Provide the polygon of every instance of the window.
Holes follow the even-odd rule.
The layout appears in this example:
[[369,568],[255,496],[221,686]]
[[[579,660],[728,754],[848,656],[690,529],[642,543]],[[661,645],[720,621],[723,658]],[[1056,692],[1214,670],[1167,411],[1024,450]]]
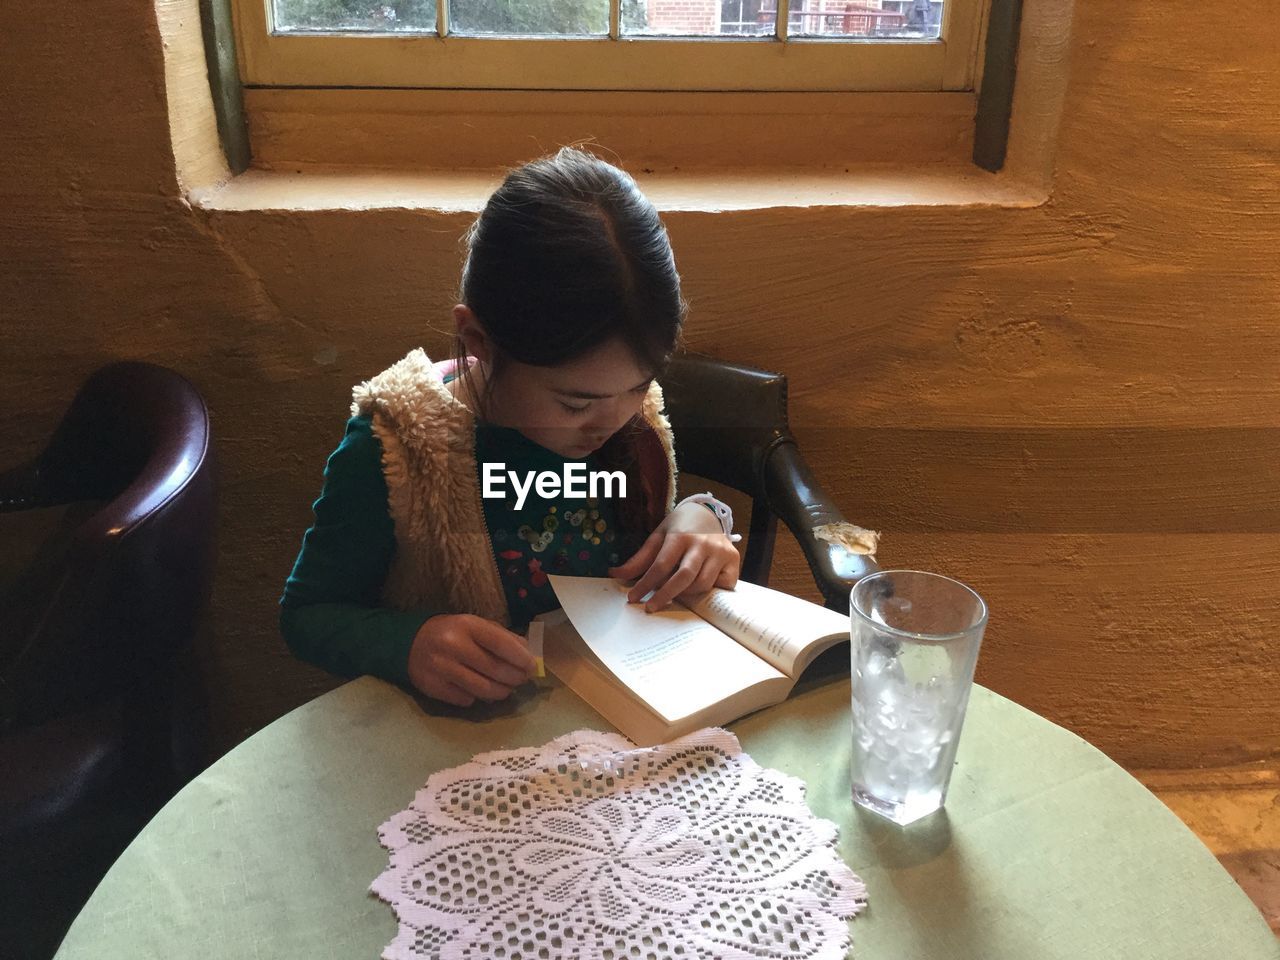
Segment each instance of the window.
[[253,86],[364,87],[455,89],[718,91],[957,91],[974,89],[981,23],[989,0],[233,0],[244,83]]

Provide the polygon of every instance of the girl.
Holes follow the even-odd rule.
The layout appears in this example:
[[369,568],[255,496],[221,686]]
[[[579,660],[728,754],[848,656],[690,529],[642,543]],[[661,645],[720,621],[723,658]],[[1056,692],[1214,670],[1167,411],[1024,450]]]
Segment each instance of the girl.
[[[638,578],[627,597],[633,603],[654,591],[646,610],[663,609],[675,598],[737,583],[740,558],[731,540],[728,508],[704,494],[674,505],[676,462],[658,380],[678,342],[686,308],[665,227],[630,175],[588,153],[566,148],[510,172],[466,235],[468,253],[453,314],[457,332],[452,360],[435,364],[419,349],[356,389],[345,436],[326,464],[323,489],[282,599],[281,631],[294,654],[340,675],[375,674],[456,706],[501,699],[530,677],[534,664],[521,633],[535,615],[558,607],[547,573]],[[548,470],[562,476],[569,462],[626,475],[625,497],[542,497],[531,487],[523,504],[509,488],[506,500],[481,496],[486,463],[527,478]]]

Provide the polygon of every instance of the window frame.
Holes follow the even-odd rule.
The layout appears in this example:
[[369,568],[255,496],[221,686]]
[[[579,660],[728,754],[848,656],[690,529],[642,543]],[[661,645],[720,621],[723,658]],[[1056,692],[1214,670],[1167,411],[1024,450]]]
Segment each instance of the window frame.
[[[448,35],[336,35],[271,32],[270,0],[232,0],[241,79],[249,87],[315,87],[497,90],[652,91],[934,92],[975,90],[980,81],[982,37],[991,0],[947,0],[943,8],[942,34],[938,41],[914,41],[787,38],[785,29],[787,3],[780,0],[777,31],[767,37],[682,38],[618,37],[618,0],[611,3],[611,36],[603,38],[485,38]],[[438,0],[437,17],[447,16],[447,0]]]

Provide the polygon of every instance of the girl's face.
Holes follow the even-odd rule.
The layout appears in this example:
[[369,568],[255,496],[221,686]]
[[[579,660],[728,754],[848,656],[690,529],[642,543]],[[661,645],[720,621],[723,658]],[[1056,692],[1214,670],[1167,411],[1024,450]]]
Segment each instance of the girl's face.
[[583,459],[601,446],[639,411],[652,379],[652,372],[639,367],[625,343],[616,339],[573,361],[554,367],[537,367],[509,361],[493,389],[490,414],[495,423],[516,428],[530,440],[567,458]]

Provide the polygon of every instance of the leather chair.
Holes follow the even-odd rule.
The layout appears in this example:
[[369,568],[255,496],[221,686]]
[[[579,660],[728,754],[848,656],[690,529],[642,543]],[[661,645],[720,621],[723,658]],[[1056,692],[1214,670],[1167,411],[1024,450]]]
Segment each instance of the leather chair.
[[668,415],[676,441],[679,471],[722,483],[753,498],[750,524],[740,576],[749,582],[767,586],[779,518],[798,541],[828,608],[847,614],[851,587],[858,579],[879,569],[872,557],[814,536],[814,528],[848,523],[807,466],[789,426],[787,410],[787,381],[786,376],[691,353],[678,353],[661,379]]
[[[32,462],[0,475],[0,515],[32,510],[61,516],[62,523],[0,597],[0,847],[0,954],[27,957],[48,956],[102,874],[140,827],[205,761],[203,696],[193,668],[192,641],[209,595],[213,567],[216,491],[207,408],[193,385],[171,370],[145,363],[121,362],[99,369],[83,386],[43,452]],[[0,539],[6,536],[6,521],[20,518],[0,516]]]

